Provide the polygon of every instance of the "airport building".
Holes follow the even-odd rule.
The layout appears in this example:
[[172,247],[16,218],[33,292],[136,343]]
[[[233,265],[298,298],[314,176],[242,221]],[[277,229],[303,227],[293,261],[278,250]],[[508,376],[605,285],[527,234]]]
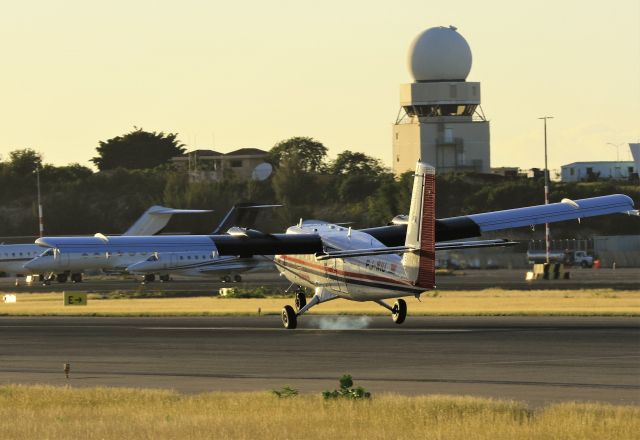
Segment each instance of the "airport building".
[[594,161],[590,162],[576,162],[561,166],[561,182],[572,182],[602,180],[628,180],[637,175],[638,171],[633,161]]
[[472,55],[468,43],[457,31],[455,27],[434,27],[423,32],[414,40],[409,51],[408,64],[415,82],[400,85],[400,111],[393,127],[393,170],[396,175],[414,169],[418,158],[435,166],[438,172],[466,171],[490,173],[490,135],[489,122],[485,117],[481,108],[480,82],[466,82],[472,63]]
[[256,148],[242,148],[228,153],[221,153],[216,151],[201,149],[188,152],[176,157],[172,158],[172,163],[185,170],[189,173],[189,177],[191,181],[220,181],[231,176],[244,180],[248,180],[253,177],[256,168],[267,160],[269,152]]

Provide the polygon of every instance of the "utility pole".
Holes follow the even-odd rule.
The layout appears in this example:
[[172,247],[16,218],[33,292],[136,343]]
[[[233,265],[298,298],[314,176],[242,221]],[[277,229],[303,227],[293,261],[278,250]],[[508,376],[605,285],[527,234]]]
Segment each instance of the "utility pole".
[[41,200],[40,174],[40,166],[38,165],[36,169],[37,185],[37,201],[38,205],[39,227],[39,232],[40,238],[44,236],[43,213],[42,205]]
[[[544,120],[544,159],[545,163],[544,172],[544,185],[545,205],[549,204],[549,178],[548,165],[547,142],[547,120],[554,118],[551,116],[545,116],[538,118]],[[546,258],[546,263],[550,263],[550,233],[549,224],[545,222],[545,236]]]

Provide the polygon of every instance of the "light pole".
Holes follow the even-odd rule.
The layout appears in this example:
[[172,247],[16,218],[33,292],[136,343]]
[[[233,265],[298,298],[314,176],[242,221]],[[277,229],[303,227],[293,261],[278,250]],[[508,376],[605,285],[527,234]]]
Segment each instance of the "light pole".
[[36,168],[37,186],[37,199],[38,205],[39,227],[39,234],[42,238],[44,234],[43,217],[43,212],[41,200],[40,177],[40,167],[38,164]]
[[[544,122],[544,158],[545,162],[544,175],[544,185],[545,205],[549,203],[549,177],[548,170],[547,137],[547,120],[554,118],[551,116],[544,116],[537,119],[542,119]],[[545,222],[545,239],[546,259],[546,263],[550,263],[550,233],[549,224]]]

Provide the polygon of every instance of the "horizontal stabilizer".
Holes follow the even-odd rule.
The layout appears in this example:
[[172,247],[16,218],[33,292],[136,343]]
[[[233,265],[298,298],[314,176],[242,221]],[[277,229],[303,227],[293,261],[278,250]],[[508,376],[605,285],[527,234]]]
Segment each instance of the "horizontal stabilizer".
[[[411,252],[416,252],[418,249],[408,246],[394,246],[390,247],[336,251],[320,254],[316,254],[316,260],[319,261],[338,258],[344,258],[379,255],[392,254],[401,254]],[[517,245],[519,243],[504,239],[486,240],[457,242],[435,243],[435,251],[458,249],[485,248],[488,247],[500,247]]]
[[513,246],[518,244],[518,242],[511,241],[504,239],[498,239],[496,240],[486,240],[470,241],[454,242],[436,243],[435,248],[436,251],[448,250],[463,249],[481,248],[494,247],[500,247]]
[[373,248],[367,249],[362,249],[339,251],[329,252],[331,253],[316,254],[316,260],[320,261],[329,259],[354,257],[393,254],[410,252],[416,250],[415,248],[404,246],[396,246],[394,247]]

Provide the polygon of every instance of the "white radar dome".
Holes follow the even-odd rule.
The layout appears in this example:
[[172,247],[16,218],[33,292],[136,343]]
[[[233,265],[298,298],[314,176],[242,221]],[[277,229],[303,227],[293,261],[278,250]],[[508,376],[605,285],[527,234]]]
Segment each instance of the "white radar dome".
[[435,27],[428,29],[417,36],[411,45],[408,56],[409,69],[415,81],[461,80],[465,80],[470,71],[472,63],[472,56],[470,48],[467,42],[457,31],[454,26],[448,27]]

